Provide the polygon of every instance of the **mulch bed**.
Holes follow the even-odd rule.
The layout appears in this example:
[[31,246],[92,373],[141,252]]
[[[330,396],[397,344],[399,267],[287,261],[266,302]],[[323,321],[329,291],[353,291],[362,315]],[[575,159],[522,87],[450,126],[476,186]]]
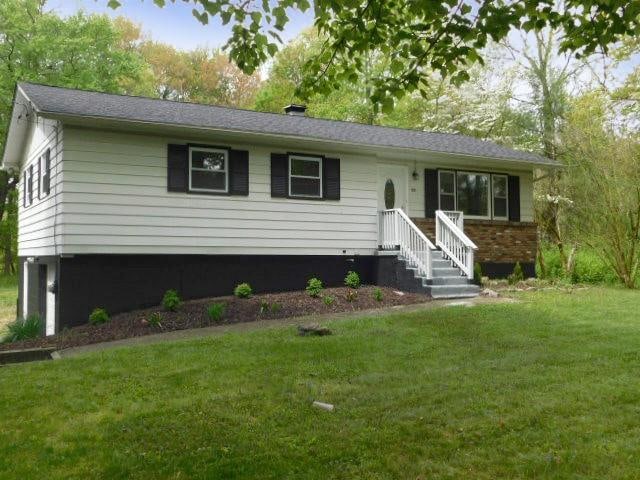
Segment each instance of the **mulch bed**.
[[[344,287],[324,289],[320,298],[312,298],[304,291],[255,295],[245,300],[230,296],[185,301],[176,312],[165,311],[159,306],[113,315],[107,323],[100,325],[83,325],[66,330],[53,336],[27,340],[0,345],[0,350],[10,350],[43,347],[53,347],[59,349],[171,331],[269,319],[278,319],[317,314],[337,313],[419,303],[430,300],[426,295],[400,292],[391,288],[380,287],[382,294],[382,302],[374,299],[374,291],[379,287],[363,286],[357,290],[355,298],[350,302],[347,298],[350,289]],[[214,322],[208,316],[206,307],[215,302],[225,304],[225,313],[220,321]],[[150,325],[148,320],[155,311],[161,314],[161,326]],[[327,306],[322,297],[334,298],[334,302]]]

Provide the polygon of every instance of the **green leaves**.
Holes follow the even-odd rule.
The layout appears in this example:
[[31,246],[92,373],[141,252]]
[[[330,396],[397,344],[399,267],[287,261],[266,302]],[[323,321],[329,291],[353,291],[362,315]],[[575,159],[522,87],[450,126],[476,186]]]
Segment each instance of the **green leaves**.
[[[315,0],[315,29],[329,41],[305,64],[306,79],[299,85],[298,96],[305,97],[332,89],[343,79],[354,81],[368,75],[366,67],[355,63],[354,59],[379,53],[394,57],[389,67],[390,76],[377,75],[371,97],[384,111],[394,104],[385,98],[399,98],[400,92],[417,89],[427,70],[435,69],[456,83],[467,81],[466,69],[476,63],[483,63],[481,51],[487,44],[488,39],[498,42],[506,38],[511,30],[538,31],[550,27],[562,29],[564,34],[558,49],[581,55],[592,53],[599,47],[604,48],[626,35],[637,35],[640,31],[640,3],[621,0],[568,0],[561,2],[550,0],[523,0],[516,2],[498,2],[494,0],[428,0],[408,2],[404,0]],[[192,0],[199,8],[194,9],[194,16],[205,25],[211,16],[218,16],[223,24],[234,23],[227,48],[230,57],[248,74],[277,54],[280,38],[276,33],[283,31],[290,20],[290,10],[306,11],[311,5],[310,0],[263,0],[257,4],[227,0]],[[269,43],[263,39],[269,35],[279,43]],[[121,4],[116,0],[107,3],[115,9]],[[164,1],[155,0],[160,6]]]

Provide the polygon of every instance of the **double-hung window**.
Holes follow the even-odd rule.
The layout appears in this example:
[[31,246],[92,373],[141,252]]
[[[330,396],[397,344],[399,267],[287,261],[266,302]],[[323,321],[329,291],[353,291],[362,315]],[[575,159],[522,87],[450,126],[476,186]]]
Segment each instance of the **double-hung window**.
[[322,198],[322,157],[316,157],[296,155],[289,155],[289,196],[294,197],[299,197]]
[[44,155],[41,159],[41,177],[40,182],[41,194],[43,197],[49,195],[50,191],[51,165],[50,151],[51,150],[47,149]]
[[439,205],[440,210],[453,210],[462,211],[468,218],[487,219],[508,219],[508,176],[504,175],[474,172],[440,170],[438,175]]
[[455,172],[451,171],[440,171],[439,178],[439,194],[440,210],[451,211],[455,210]]
[[228,151],[224,149],[197,147],[189,147],[189,190],[192,191],[227,193],[229,189],[229,164]]

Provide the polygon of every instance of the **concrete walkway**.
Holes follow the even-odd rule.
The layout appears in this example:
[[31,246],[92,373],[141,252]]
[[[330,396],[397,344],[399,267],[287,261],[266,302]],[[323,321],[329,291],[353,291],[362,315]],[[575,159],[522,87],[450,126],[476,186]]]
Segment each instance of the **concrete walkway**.
[[329,321],[363,317],[378,317],[394,313],[406,313],[437,308],[456,306],[465,306],[469,307],[478,305],[500,303],[514,303],[513,299],[501,297],[497,298],[480,297],[455,300],[435,300],[423,303],[368,310],[363,310],[330,314],[313,315],[272,320],[263,320],[173,331],[123,339],[113,341],[68,348],[51,353],[52,359],[61,359],[114,348],[144,345],[214,336],[232,332],[254,331],[259,329],[292,326],[307,323],[316,323],[321,324]]

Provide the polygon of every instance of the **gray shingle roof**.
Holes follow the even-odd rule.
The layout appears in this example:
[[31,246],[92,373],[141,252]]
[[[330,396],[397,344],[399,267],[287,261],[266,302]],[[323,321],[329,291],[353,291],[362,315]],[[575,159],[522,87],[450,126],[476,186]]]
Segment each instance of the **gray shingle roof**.
[[512,149],[468,136],[368,125],[358,123],[261,112],[198,104],[169,101],[140,97],[109,94],[26,83],[18,85],[41,113],[126,120],[266,134],[279,134],[309,139],[343,142],[372,146],[393,147],[521,161],[539,164],[556,165],[554,161],[532,153]]

